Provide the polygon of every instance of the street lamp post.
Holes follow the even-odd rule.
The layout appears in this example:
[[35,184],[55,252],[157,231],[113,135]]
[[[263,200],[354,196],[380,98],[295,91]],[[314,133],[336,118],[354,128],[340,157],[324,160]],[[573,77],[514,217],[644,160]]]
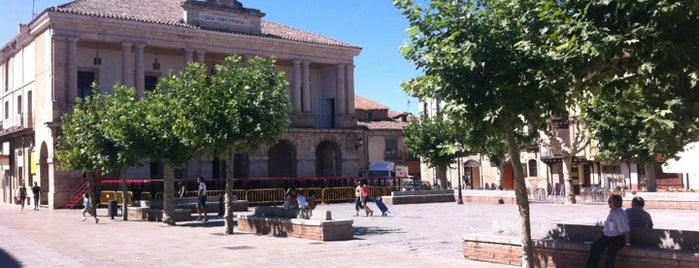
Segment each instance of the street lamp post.
[[463,146],[458,142],[455,144],[458,150],[457,151],[457,161],[458,189],[458,197],[457,204],[463,204],[462,193],[462,186],[461,179],[462,181],[461,174],[461,162],[460,155],[463,148]]

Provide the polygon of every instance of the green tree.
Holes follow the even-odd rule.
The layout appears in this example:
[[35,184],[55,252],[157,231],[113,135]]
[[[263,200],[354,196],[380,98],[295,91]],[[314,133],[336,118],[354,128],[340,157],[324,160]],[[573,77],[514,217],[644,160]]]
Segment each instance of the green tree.
[[143,128],[148,138],[150,151],[147,156],[151,161],[157,161],[163,164],[163,213],[162,222],[171,225],[176,225],[175,207],[174,201],[175,195],[174,188],[175,168],[182,167],[196,156],[196,148],[189,147],[175,132],[172,122],[176,121],[179,114],[179,96],[175,90],[206,82],[206,76],[198,75],[192,76],[192,72],[184,71],[177,75],[170,73],[160,80],[155,90],[146,92],[141,105],[145,112],[143,116],[145,122]]
[[87,180],[87,185],[93,206],[96,205],[98,199],[95,191],[94,178],[95,173],[106,173],[111,172],[113,167],[116,166],[117,152],[117,148],[113,141],[106,138],[102,130],[99,126],[105,116],[106,110],[103,96],[95,84],[93,84],[92,95],[82,98],[76,99],[76,103],[72,112],[64,114],[61,118],[61,125],[62,133],[57,140],[57,144],[56,157],[59,163],[58,168],[65,171],[73,171],[78,170],[82,172]]
[[149,152],[156,149],[152,147],[148,136],[144,129],[145,124],[146,112],[142,103],[137,97],[135,88],[118,84],[113,87],[113,94],[103,96],[104,115],[98,125],[105,138],[113,143],[116,150],[116,158],[115,166],[111,167],[113,171],[119,169],[119,175],[122,180],[122,192],[123,196],[122,211],[122,220],[128,220],[128,215],[127,211],[128,207],[127,196],[128,188],[127,179],[129,166],[136,166],[147,156]]
[[[608,1],[566,2],[566,9],[575,20],[569,20],[560,26],[556,40],[568,40],[560,55],[578,54],[588,59],[589,82],[580,84],[591,93],[589,99],[583,103],[586,122],[599,144],[600,154],[608,161],[624,160],[645,163],[649,191],[656,191],[655,172],[656,156],[674,157],[688,143],[696,139],[698,130],[699,100],[697,63],[699,59],[699,47],[695,38],[699,33],[699,3],[690,1],[634,1],[630,2]],[[584,35],[590,42],[575,41],[572,37]]]
[[409,43],[401,49],[405,57],[424,71],[424,75],[410,81],[406,90],[419,97],[441,97],[446,103],[445,111],[456,124],[460,134],[467,137],[463,143],[470,148],[496,148],[495,141],[504,141],[514,171],[516,200],[521,220],[522,266],[534,267],[528,199],[520,155],[523,144],[531,143],[538,136],[538,130],[545,127],[547,116],[554,114],[566,114],[566,105],[572,100],[567,90],[577,78],[571,74],[549,55],[541,52],[546,49],[547,33],[550,20],[541,14],[548,14],[548,9],[559,8],[555,4],[539,6],[537,1],[432,1],[427,7],[422,7],[411,0],[394,0],[396,5],[410,21]]
[[[194,63],[188,66],[184,74],[176,78],[186,80],[179,84],[186,85],[177,89],[179,102],[176,106],[179,113],[173,124],[174,132],[189,146],[200,149],[201,153],[216,156],[226,152],[227,164],[225,196],[225,234],[233,234],[233,199],[232,201],[234,158],[236,153],[253,152],[259,145],[276,143],[279,136],[285,132],[289,123],[288,117],[291,111],[286,92],[288,82],[283,72],[277,71],[274,59],[255,57],[244,63],[240,56],[228,56],[224,63],[215,65],[213,74],[207,75],[205,66]],[[188,81],[185,77],[193,79]]]
[[[405,134],[404,142],[412,154],[421,158],[423,162],[427,163],[429,167],[435,167],[440,170],[445,170],[449,165],[453,163],[456,156],[453,152],[449,152],[448,147],[456,142],[454,136],[449,134],[447,130],[449,128],[448,123],[443,120],[441,116],[438,115],[434,117],[421,116],[418,120],[412,120],[403,130]],[[441,185],[446,186],[447,182],[446,177],[438,177]]]

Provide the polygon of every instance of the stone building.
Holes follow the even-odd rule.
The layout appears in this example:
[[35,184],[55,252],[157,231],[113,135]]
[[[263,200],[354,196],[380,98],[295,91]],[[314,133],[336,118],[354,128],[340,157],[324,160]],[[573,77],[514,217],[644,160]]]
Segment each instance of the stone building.
[[361,137],[357,142],[360,158],[360,173],[366,173],[369,167],[369,162],[377,162],[388,161],[393,162],[397,165],[408,166],[409,175],[414,179],[420,180],[421,178],[419,159],[411,156],[404,142],[405,135],[403,129],[409,122],[412,118],[412,114],[405,112],[400,112],[392,111],[386,106],[364,97],[360,96],[355,96],[355,103],[356,117],[358,121],[358,127],[361,131]]
[[[223,61],[227,55],[276,57],[279,70],[284,71],[290,83],[287,92],[294,107],[288,132],[274,145],[260,146],[256,153],[236,156],[236,177],[283,177],[356,176],[359,169],[356,141],[360,138],[354,107],[354,59],[361,51],[361,47],[265,20],[262,10],[244,7],[238,0],[78,0],[44,10],[28,23],[20,25],[18,35],[0,49],[0,85],[3,94],[0,100],[3,121],[0,130],[0,142],[8,159],[3,171],[2,200],[10,203],[19,184],[30,185],[36,180],[44,190],[42,202],[53,208],[62,208],[80,185],[80,173],[60,171],[57,167],[60,163],[54,158],[56,139],[61,133],[61,115],[71,112],[77,98],[90,94],[90,84],[94,81],[108,94],[113,84],[119,83],[135,87],[140,97],[146,91],[154,88],[159,78],[169,71],[178,72],[184,69],[187,62],[194,61],[212,66]],[[192,178],[200,175],[209,178],[223,177],[225,164],[221,160],[204,158],[189,164],[177,174],[183,178]],[[162,175],[157,163],[144,162],[142,166],[130,168],[128,178],[156,178]]]

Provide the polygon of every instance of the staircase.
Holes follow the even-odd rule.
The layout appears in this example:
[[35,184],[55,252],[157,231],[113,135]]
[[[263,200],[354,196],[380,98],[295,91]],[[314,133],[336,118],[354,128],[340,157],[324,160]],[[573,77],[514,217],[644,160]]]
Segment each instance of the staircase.
[[81,180],[81,183],[76,184],[72,189],[71,194],[68,195],[69,199],[65,207],[67,209],[74,209],[77,207],[82,205],[82,195],[87,192],[87,181],[85,180]]

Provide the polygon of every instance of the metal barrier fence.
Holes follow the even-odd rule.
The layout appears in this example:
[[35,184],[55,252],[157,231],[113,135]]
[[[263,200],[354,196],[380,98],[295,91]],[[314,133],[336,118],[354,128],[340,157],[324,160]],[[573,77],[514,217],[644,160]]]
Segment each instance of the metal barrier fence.
[[100,196],[100,205],[107,205],[109,200],[117,200],[116,193],[116,191],[101,191]]
[[285,189],[281,188],[271,188],[269,189],[255,189],[247,190],[246,193],[247,200],[249,204],[273,204],[283,202],[285,195]]
[[321,202],[325,203],[329,202],[350,201],[355,200],[354,187],[333,187],[331,188],[327,188],[323,189],[322,194],[322,198]]
[[[118,191],[117,190],[116,195],[117,204],[122,204],[123,202],[123,193],[122,191]],[[127,191],[127,204],[132,204],[133,202],[133,194],[131,191]]]

